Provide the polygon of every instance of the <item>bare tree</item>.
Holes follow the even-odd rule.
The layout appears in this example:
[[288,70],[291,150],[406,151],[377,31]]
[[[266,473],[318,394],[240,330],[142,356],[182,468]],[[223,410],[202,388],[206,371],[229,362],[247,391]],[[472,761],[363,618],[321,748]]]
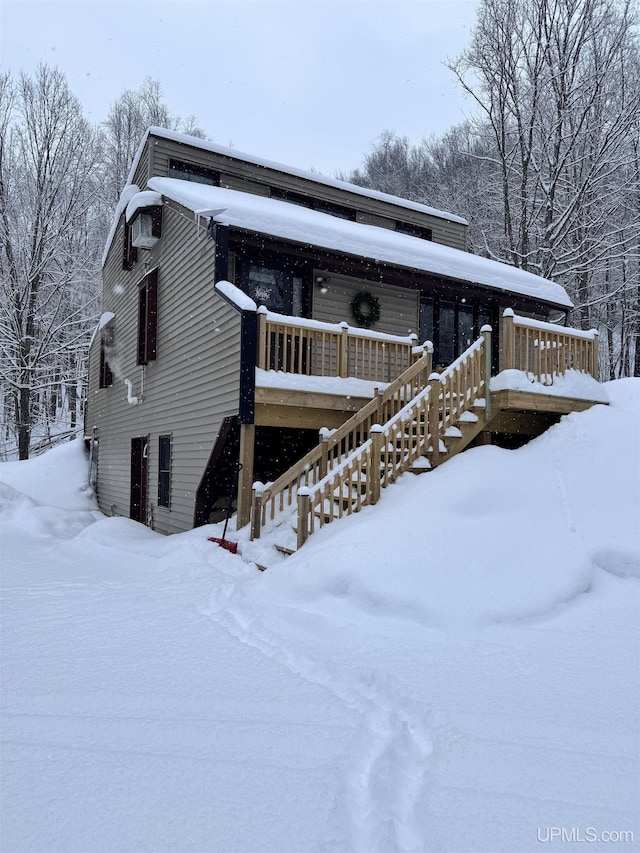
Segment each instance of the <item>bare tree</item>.
[[501,191],[501,234],[495,252],[517,266],[563,282],[576,302],[579,320],[586,328],[606,316],[605,295],[616,299],[629,288],[628,265],[637,244],[638,217],[630,219],[622,205],[633,181],[633,128],[640,110],[640,82],[636,64],[637,50],[636,21],[631,0],[481,0],[471,45],[451,67],[466,90],[483,111],[482,125],[490,130]]
[[77,389],[79,347],[86,345],[87,313],[94,313],[97,288],[96,269],[101,246],[95,238],[99,184],[96,177],[101,158],[99,135],[84,118],[80,105],[70,91],[62,73],[43,64],[32,77],[22,73],[15,82],[6,74],[0,84],[0,355],[0,373],[5,391],[5,411],[11,410],[20,460],[28,458],[33,428],[53,381]]
[[162,90],[159,81],[148,77],[137,90],[125,90],[122,94],[112,105],[104,125],[105,140],[106,198],[110,205],[116,205],[126,180],[135,155],[144,133],[149,126],[157,126],[171,130],[179,130],[190,135],[204,138],[205,134],[198,126],[194,117],[190,115],[184,119],[171,113],[163,100]]

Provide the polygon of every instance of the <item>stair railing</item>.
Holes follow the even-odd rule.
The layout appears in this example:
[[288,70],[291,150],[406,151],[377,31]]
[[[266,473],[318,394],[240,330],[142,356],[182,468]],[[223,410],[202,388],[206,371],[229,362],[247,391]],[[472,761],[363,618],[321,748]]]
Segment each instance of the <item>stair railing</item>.
[[446,430],[480,403],[484,405],[486,419],[490,400],[489,381],[490,377],[491,329],[486,325],[481,336],[441,374],[430,374],[428,385],[382,426],[377,424],[371,426],[369,439],[342,459],[336,468],[313,486],[298,488],[297,548],[301,546],[316,529],[361,509],[364,504],[377,504],[381,489],[392,483],[423,456],[428,456],[433,467],[440,462]]
[[372,424],[388,421],[426,386],[431,372],[433,346],[427,341],[424,346],[415,348],[416,361],[383,390],[378,389],[374,397],[335,431],[322,430],[320,443],[275,481],[266,487],[259,483],[254,484],[251,514],[251,539],[259,539],[262,528],[269,522],[274,520],[276,515],[295,505],[296,497],[300,488],[313,486],[320,481],[349,454],[367,440]]

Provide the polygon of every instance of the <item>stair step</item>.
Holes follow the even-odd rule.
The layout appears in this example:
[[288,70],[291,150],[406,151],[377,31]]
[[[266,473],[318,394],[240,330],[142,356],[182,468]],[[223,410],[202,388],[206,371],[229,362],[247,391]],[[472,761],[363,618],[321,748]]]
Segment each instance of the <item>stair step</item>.
[[296,553],[296,549],[292,549],[288,547],[279,544],[275,544],[275,549],[286,556],[289,556]]

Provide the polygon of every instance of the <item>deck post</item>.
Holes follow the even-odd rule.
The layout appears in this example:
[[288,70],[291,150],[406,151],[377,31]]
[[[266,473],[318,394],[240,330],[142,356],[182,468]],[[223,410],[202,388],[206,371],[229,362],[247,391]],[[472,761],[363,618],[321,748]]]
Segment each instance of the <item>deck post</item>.
[[436,467],[440,461],[440,397],[441,387],[440,374],[434,373],[429,376],[428,382],[430,389],[428,415],[428,428],[431,439],[432,452],[431,459],[432,467]]
[[341,333],[339,341],[338,364],[337,363],[339,377],[344,378],[348,376],[348,325],[345,321],[340,324],[341,328]]
[[515,326],[514,319],[515,315],[513,309],[507,308],[503,313],[503,357],[502,370],[513,369],[516,367],[515,358]]
[[[593,330],[594,335],[593,337],[591,349],[591,358],[590,371],[592,376],[599,382],[599,334],[597,330]],[[636,346],[640,346],[640,340],[637,339]]]
[[253,483],[253,495],[251,509],[250,541],[260,538],[261,531],[262,511],[262,502],[264,485],[259,482]]
[[[481,330],[484,339],[485,363],[485,415],[487,424],[491,419],[491,393],[490,388],[492,360],[492,330],[490,325],[484,325]],[[511,317],[511,326],[513,331],[513,317]]]
[[384,407],[384,391],[381,389],[376,387],[374,390],[374,396],[377,402],[377,407],[376,411],[378,418],[379,422],[383,422],[386,420],[383,409]]
[[329,430],[323,427],[320,432],[321,456],[319,462],[319,479],[323,479],[328,473],[328,454]]
[[383,427],[378,424],[373,424],[370,429],[371,445],[371,458],[370,471],[368,471],[368,477],[370,485],[369,490],[369,495],[370,503],[374,505],[379,501],[381,488],[381,466],[383,431]]
[[309,522],[310,500],[310,491],[308,487],[302,487],[298,489],[297,497],[298,511],[297,534],[297,547],[299,550],[309,537]]
[[249,523],[251,519],[251,510],[253,479],[255,440],[255,424],[240,424],[240,446],[239,459],[240,467],[238,473],[237,504],[237,518],[236,527],[239,529]]
[[267,369],[266,350],[266,330],[267,320],[266,316],[267,310],[265,306],[260,306],[257,311],[258,327],[258,339],[257,362],[256,366],[261,369]]
[[424,346],[425,352],[427,356],[427,362],[426,366],[425,371],[427,377],[427,381],[432,372],[433,353],[434,349],[433,343],[430,341],[425,341]]

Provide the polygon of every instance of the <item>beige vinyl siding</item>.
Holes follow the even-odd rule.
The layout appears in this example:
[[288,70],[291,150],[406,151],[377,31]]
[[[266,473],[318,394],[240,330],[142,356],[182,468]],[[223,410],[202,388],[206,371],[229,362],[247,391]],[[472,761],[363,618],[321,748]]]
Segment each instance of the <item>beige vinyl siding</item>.
[[345,321],[350,325],[356,326],[350,306],[356,294],[363,290],[369,292],[380,300],[380,320],[371,330],[404,336],[414,333],[418,335],[419,295],[417,291],[388,284],[363,280],[339,275],[314,269],[314,281],[317,276],[328,276],[330,280],[325,294],[316,286],[313,293],[313,319],[325,322],[337,323]]
[[[199,236],[194,221],[165,206],[163,210],[163,237],[151,252],[139,250],[137,263],[131,272],[121,271],[123,230],[121,223],[105,266],[104,310],[114,311],[116,360],[113,388],[99,389],[100,336],[96,336],[91,354],[87,428],[98,427],[99,448],[97,493],[102,512],[129,516],[131,438],[149,434],[149,501],[155,530],[169,534],[192,528],[196,491],[223,419],[238,412],[240,349],[240,315],[216,294],[213,287],[214,244],[201,228]],[[137,365],[138,284],[145,276],[147,268],[159,267],[158,293],[157,358],[145,366]],[[171,508],[157,507],[158,465],[158,436],[172,435]],[[129,405],[124,378],[133,382],[133,394],[143,398],[138,405]]]
[[[161,176],[168,175],[169,159],[174,158],[219,172],[223,186],[264,195],[267,187],[273,187],[330,203],[350,207],[356,211],[356,221],[367,221],[366,217],[380,218],[393,223],[397,220],[431,229],[433,241],[466,251],[466,225],[399,205],[351,192],[347,189],[329,186],[275,169],[230,158],[224,155],[206,151],[170,140],[150,136],[151,174]],[[140,168],[135,172],[141,182],[149,178]],[[140,187],[144,188],[142,183],[136,181]]]

